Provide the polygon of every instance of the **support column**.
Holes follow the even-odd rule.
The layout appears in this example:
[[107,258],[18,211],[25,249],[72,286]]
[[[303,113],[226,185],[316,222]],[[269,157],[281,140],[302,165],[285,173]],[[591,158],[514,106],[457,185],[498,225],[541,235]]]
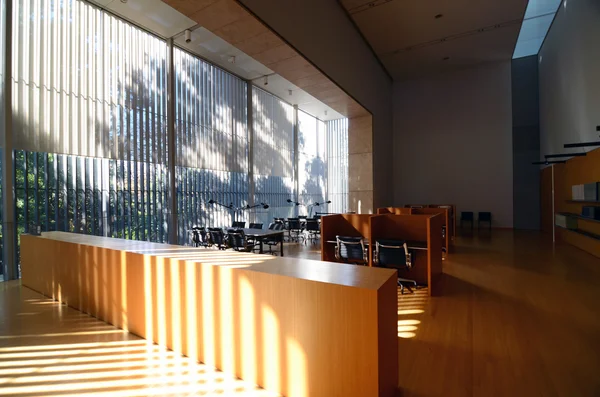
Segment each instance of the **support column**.
[[373,202],[373,138],[372,115],[348,119],[348,178],[349,210],[354,211],[359,214],[367,214],[374,213]]
[[[298,105],[294,105],[293,108],[293,149],[293,176],[294,190],[293,194],[294,196],[293,200],[299,201],[299,195],[300,191],[299,182],[299,169],[298,165],[299,161],[299,126],[298,109]],[[299,207],[294,205],[294,216],[298,216],[299,212]]]
[[4,133],[2,139],[2,196],[3,216],[2,220],[3,250],[2,266],[4,267],[4,277],[5,281],[19,278],[16,251],[17,245],[15,215],[14,170],[12,120],[12,86],[11,82],[12,68],[12,29],[12,0],[6,0],[4,13],[5,21],[5,31],[1,32],[4,43],[4,56],[2,89],[3,89]]
[[247,118],[248,140],[248,205],[253,207],[254,203],[255,188],[254,171],[254,136],[253,111],[253,90],[251,81],[247,81],[246,85],[247,87]]
[[175,161],[176,155],[175,144],[175,103],[174,92],[175,84],[174,61],[174,52],[173,39],[168,40],[168,46],[167,93],[167,99],[168,153],[169,195],[169,204],[168,213],[169,225],[168,242],[171,244],[178,244],[178,228],[176,182]]

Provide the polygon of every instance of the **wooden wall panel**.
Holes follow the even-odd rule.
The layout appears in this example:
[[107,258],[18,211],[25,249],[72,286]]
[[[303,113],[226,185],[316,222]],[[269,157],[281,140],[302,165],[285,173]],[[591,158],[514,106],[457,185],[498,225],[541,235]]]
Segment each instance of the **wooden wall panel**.
[[[50,232],[41,237],[22,235],[22,264],[24,285],[161,345],[290,397],[334,396],[393,396],[397,388],[398,374],[396,323],[397,318],[396,275],[390,270],[286,258],[147,243],[55,232]],[[361,222],[349,222],[360,230]]]

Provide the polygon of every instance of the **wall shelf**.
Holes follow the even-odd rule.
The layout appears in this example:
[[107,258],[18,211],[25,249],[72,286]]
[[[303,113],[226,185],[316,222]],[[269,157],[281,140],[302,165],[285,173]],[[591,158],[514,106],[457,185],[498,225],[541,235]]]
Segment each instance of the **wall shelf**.
[[600,201],[594,201],[576,200],[566,200],[567,203],[578,204],[587,204],[596,205],[600,205]]
[[562,212],[564,213],[559,213],[559,214],[587,221],[593,222],[600,223],[600,220],[588,217],[585,217],[574,213],[570,213]]
[[580,229],[571,229],[565,228],[561,226],[556,225],[556,227],[558,227],[564,230],[565,230],[582,235],[595,240],[600,240],[600,235],[582,230]]

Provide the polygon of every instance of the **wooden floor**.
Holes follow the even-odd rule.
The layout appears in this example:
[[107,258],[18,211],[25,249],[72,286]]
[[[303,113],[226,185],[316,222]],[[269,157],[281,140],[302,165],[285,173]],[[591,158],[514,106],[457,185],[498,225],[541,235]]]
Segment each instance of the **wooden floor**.
[[0,396],[28,397],[37,396],[84,396],[107,397],[162,396],[211,396],[266,397],[278,396],[187,358],[148,343],[144,340],[44,297],[20,285],[20,281],[0,282]]
[[[399,296],[398,318],[400,385],[402,396],[600,396],[600,260],[571,246],[558,245],[555,249],[545,237],[535,232],[495,231],[457,238],[457,252],[444,262],[443,297],[428,298],[425,290]],[[64,395],[71,396],[87,394],[117,396],[210,395],[265,396],[270,394],[201,365],[171,354],[92,318],[43,298],[14,282],[0,283],[0,396]],[[320,259],[319,245],[286,244],[286,256]]]

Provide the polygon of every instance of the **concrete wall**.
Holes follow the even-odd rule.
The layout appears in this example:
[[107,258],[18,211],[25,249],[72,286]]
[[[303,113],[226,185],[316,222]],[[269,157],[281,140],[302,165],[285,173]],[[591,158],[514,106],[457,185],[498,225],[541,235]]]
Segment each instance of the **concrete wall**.
[[[600,0],[569,0],[563,2],[538,57],[539,61],[541,154],[563,153],[569,150],[563,148],[563,144],[600,140],[595,129],[596,125],[600,125]],[[569,149],[573,151],[581,151],[584,149]]]
[[372,135],[373,159],[372,167],[373,171],[372,193],[374,206],[392,205],[393,191],[389,178],[389,166],[392,162],[392,82],[340,4],[335,0],[300,0],[280,1],[258,0],[238,0],[243,5],[277,33],[339,86],[371,112],[373,119]]
[[514,229],[540,230],[540,168],[530,163],[540,160],[539,103],[538,70],[537,55],[518,59],[512,61],[512,105],[513,127],[513,207]]
[[372,129],[372,116],[364,116],[366,117],[350,118],[348,126],[348,171],[349,209],[360,214],[376,213],[373,203],[373,160]]
[[394,188],[395,206],[407,203],[448,203],[457,205],[457,211],[491,211],[494,220],[493,227],[513,227],[513,187],[511,81],[511,62],[484,64],[474,68],[460,70],[412,81],[394,83]]

